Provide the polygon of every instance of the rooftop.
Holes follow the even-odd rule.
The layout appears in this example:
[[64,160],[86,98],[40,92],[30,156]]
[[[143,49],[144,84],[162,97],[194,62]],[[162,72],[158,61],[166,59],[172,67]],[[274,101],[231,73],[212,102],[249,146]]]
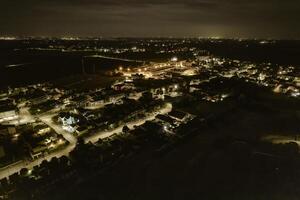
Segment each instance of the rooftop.
[[187,114],[181,111],[176,110],[172,110],[169,114],[168,112],[168,115],[178,119],[181,119],[182,120],[186,115]]

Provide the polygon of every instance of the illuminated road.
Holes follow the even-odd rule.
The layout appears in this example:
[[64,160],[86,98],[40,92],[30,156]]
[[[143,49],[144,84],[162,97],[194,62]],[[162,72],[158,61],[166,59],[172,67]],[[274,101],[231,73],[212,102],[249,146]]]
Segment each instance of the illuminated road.
[[[39,158],[32,161],[22,161],[0,169],[0,179],[2,179],[20,171],[23,168],[32,169],[33,167],[41,164],[43,160],[50,161],[54,157],[68,156],[71,151],[75,148],[77,140],[76,137],[64,130],[58,125],[52,122],[52,118],[56,112],[52,111],[45,114],[38,116],[38,118],[52,128],[59,134],[63,135],[64,138],[69,141],[70,144],[65,148]],[[165,107],[158,111],[148,115],[146,118],[128,123],[121,126],[113,130],[107,131],[102,131],[95,134],[91,137],[86,139],[85,141],[95,143],[101,138],[105,138],[110,136],[116,133],[121,133],[124,125],[127,125],[131,129],[142,124],[148,120],[153,120],[157,114],[166,114],[172,110],[172,105],[168,103]],[[34,119],[34,117],[27,116],[31,119]]]
[[60,157],[65,155],[68,156],[71,151],[75,148],[75,144],[70,144],[65,148],[61,150],[57,151],[34,160],[35,161],[22,161],[11,165],[0,169],[0,179],[2,179],[20,171],[23,168],[32,169],[33,167],[38,165],[42,163],[43,160],[47,160],[49,161],[54,157]]
[[122,58],[111,57],[99,55],[92,55],[90,56],[86,56],[83,58],[90,58],[88,57],[93,58],[102,58],[106,59],[115,60],[129,62],[145,63],[145,61],[135,60],[126,59]]
[[287,135],[281,134],[283,135],[279,135],[271,134],[273,135],[268,135],[263,137],[262,140],[270,142],[274,144],[282,144],[295,143],[299,145],[297,146],[300,146],[300,142],[299,140],[294,137],[296,136],[291,135]]
[[19,110],[19,118],[17,119],[2,123],[2,124],[15,125],[20,125],[34,122],[35,120],[33,116],[29,113],[29,108],[27,107],[21,107]]
[[103,131],[96,133],[92,136],[85,139],[86,144],[87,143],[90,142],[94,143],[101,139],[108,137],[116,133],[118,133],[122,132],[123,126],[127,125],[131,130],[132,128],[133,130],[134,126],[138,126],[141,125],[147,121],[155,119],[155,116],[158,114],[165,114],[171,111],[172,109],[172,105],[168,103],[166,106],[159,111],[158,111],[147,116],[146,118],[130,122],[126,124],[124,124],[115,129],[107,131]]
[[32,63],[22,63],[20,64],[13,64],[7,65],[4,67],[8,68],[21,67],[27,65],[34,64]]
[[[50,161],[53,157],[60,157],[65,155],[68,156],[71,151],[75,148],[77,140],[72,134],[67,132],[57,125],[52,122],[52,117],[55,116],[54,111],[50,111],[52,112],[47,112],[50,114],[44,114],[40,116],[36,117],[38,118],[56,131],[56,133],[63,135],[64,138],[68,141],[69,141],[69,145],[65,148],[51,153],[47,155],[45,155],[33,161],[26,161],[24,160],[6,167],[0,169],[0,179],[7,177],[8,177],[13,174],[20,171],[22,168],[26,168],[31,169],[35,166],[41,164],[42,160],[46,160]],[[33,118],[35,117],[31,116],[29,112],[24,110],[25,111],[22,116],[26,116],[26,119],[31,120],[35,119]]]
[[56,124],[52,121],[52,118],[57,114],[46,114],[48,115],[43,115],[38,117],[39,119],[50,127],[55,130],[56,133],[61,135],[71,144],[76,144],[77,140],[75,136],[73,134],[66,131],[60,126]]

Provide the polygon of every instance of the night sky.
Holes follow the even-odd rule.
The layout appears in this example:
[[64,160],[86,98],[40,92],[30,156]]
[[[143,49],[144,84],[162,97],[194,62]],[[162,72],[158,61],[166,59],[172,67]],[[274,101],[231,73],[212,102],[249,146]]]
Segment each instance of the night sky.
[[219,37],[268,38],[293,39],[300,39],[300,0],[294,0],[179,0],[0,0],[0,35],[7,36],[69,36],[124,37],[164,37],[168,36],[179,37],[185,36],[190,37]]

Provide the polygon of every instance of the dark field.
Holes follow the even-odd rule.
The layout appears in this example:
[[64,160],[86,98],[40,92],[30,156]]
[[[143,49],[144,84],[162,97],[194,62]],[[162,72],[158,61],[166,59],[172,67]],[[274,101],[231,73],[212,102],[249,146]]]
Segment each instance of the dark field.
[[[12,41],[0,41],[0,86],[5,87],[9,85],[16,86],[47,81],[76,74],[82,74],[82,57],[97,54],[120,58],[132,59],[136,60],[160,62],[168,60],[175,55],[182,59],[192,59],[194,56],[190,49],[201,52],[200,55],[206,55],[211,54],[222,57],[261,63],[262,62],[270,62],[275,64],[299,66],[300,41],[269,41],[265,44],[261,44],[259,40],[245,40],[241,41],[235,40],[213,40],[205,39],[201,40],[195,39],[188,39],[183,41],[180,39],[159,39],[155,40],[147,39],[125,39],[89,40],[67,41],[56,39],[43,40],[35,39],[23,39]],[[102,73],[108,70],[114,69],[121,65],[124,66],[136,66],[136,63],[126,63],[113,60],[101,59],[84,59],[84,63],[86,68],[86,73]],[[144,48],[146,52],[133,52],[129,51],[116,53],[114,51],[106,52],[98,52],[102,49],[129,49],[133,47]],[[18,65],[13,67],[7,67],[11,65]],[[161,45],[167,43],[167,47]],[[165,53],[160,53],[162,49]]]

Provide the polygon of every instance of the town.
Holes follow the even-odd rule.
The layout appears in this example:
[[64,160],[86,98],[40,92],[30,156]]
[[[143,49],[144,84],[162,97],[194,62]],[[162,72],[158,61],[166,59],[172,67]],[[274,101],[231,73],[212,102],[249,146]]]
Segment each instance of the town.
[[[191,48],[193,56],[188,59],[177,57],[178,49],[169,51],[172,55],[164,61],[141,62],[134,60],[135,64],[129,59],[107,57],[96,55],[82,57],[82,78],[68,84],[51,81],[16,87],[9,87],[1,90],[0,98],[0,191],[2,199],[17,197],[21,195],[42,196],[57,185],[69,180],[82,170],[95,171],[107,167],[118,159],[134,154],[146,146],[152,145],[157,155],[162,154],[216,121],[233,112],[240,106],[251,104],[260,104],[260,98],[271,98],[276,95],[287,100],[292,105],[299,103],[300,95],[300,80],[296,66],[291,65],[287,67],[270,63],[259,63],[219,57]],[[99,58],[104,59],[117,59],[128,64],[114,66],[106,71],[104,75],[88,74],[95,61]],[[102,85],[85,86],[85,81],[101,82],[97,76],[111,80]],[[281,143],[299,142],[292,136],[279,136]],[[144,48],[132,47],[125,51],[146,52]],[[118,54],[124,52],[119,49],[112,52]],[[270,141],[276,142],[276,138],[271,137]],[[108,48],[102,52],[113,51]],[[262,95],[257,97],[256,92]]]

